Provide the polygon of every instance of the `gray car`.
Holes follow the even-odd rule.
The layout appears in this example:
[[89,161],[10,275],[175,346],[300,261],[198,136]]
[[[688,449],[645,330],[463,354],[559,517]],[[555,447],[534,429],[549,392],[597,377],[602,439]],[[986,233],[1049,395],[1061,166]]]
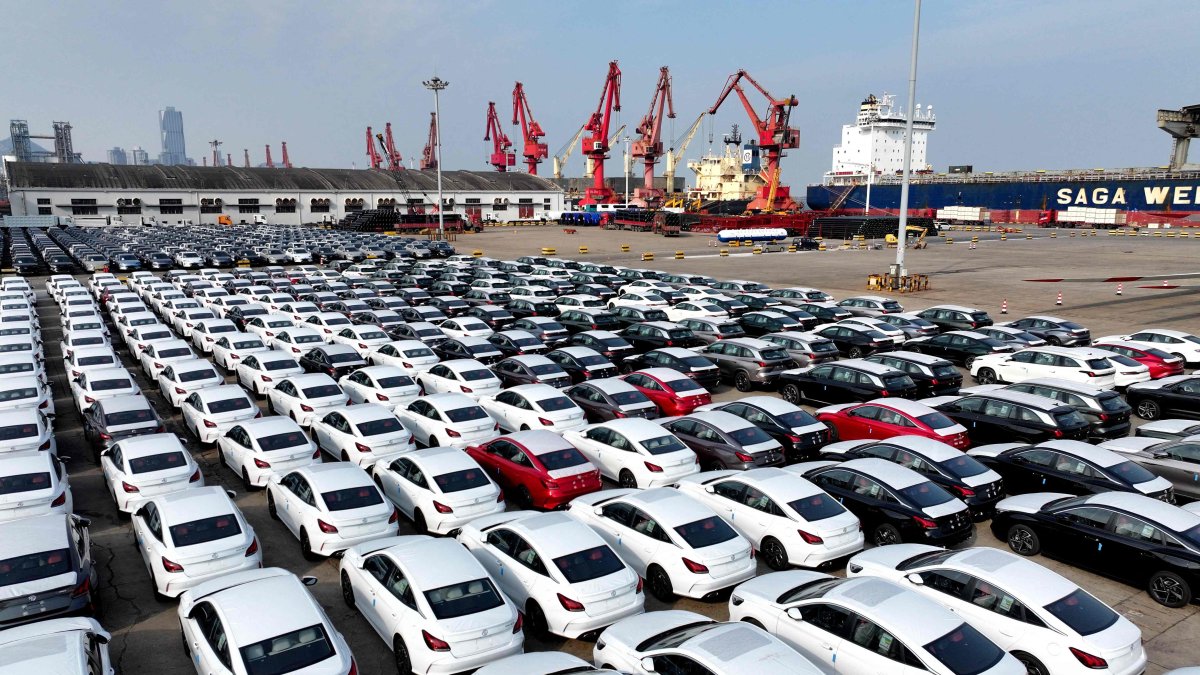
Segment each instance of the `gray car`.
[[848,311],[855,316],[874,317],[887,314],[904,312],[903,308],[896,300],[881,296],[857,296],[841,300],[836,305]]
[[719,367],[722,379],[732,382],[738,391],[747,392],[756,387],[772,384],[781,372],[798,366],[784,348],[767,341],[751,338],[723,339],[707,346],[700,354]]
[[710,345],[719,340],[746,337],[746,331],[736,320],[728,318],[688,318],[677,322],[682,326],[691,329],[695,336]]
[[1157,475],[1171,481],[1174,486],[1176,497],[1186,501],[1200,500],[1200,484],[1194,479],[1200,470],[1200,434],[1182,438],[1182,439],[1170,440],[1148,437],[1130,437],[1114,439],[1100,443],[1100,447],[1122,454]]
[[75,515],[61,514],[47,514],[0,523],[0,575],[0,617],[0,627],[7,628],[55,617],[94,613],[98,574],[90,550],[89,520]]
[[839,358],[839,352],[835,343],[827,338],[807,332],[789,331],[782,331],[761,336],[761,340],[773,344],[786,350],[793,361],[800,367],[836,360]]
[[100,399],[83,413],[84,438],[92,444],[94,457],[99,464],[99,454],[111,445],[125,438],[165,431],[163,422],[149,400],[143,394],[132,394]]
[[743,470],[766,466],[781,466],[784,462],[784,454],[781,444],[752,422],[724,411],[712,410],[697,412],[687,416],[659,420],[665,428],[674,434],[695,452],[702,469],[706,471],[726,469]]

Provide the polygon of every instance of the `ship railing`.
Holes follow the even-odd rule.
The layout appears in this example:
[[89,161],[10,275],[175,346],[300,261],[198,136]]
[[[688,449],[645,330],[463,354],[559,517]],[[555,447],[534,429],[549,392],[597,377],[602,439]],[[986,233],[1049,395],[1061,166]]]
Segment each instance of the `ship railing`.
[[[938,175],[918,174],[910,177],[910,183],[919,184],[1010,183],[1019,181],[1028,182],[1102,182],[1120,180],[1200,180],[1200,171],[1173,172],[1161,171],[1133,172],[1129,171],[1038,173],[955,174],[951,175]],[[874,181],[876,185],[884,185],[899,184],[903,178],[899,176],[881,176]],[[829,181],[826,185],[841,186],[847,183]],[[864,184],[860,181],[853,181],[854,186]]]

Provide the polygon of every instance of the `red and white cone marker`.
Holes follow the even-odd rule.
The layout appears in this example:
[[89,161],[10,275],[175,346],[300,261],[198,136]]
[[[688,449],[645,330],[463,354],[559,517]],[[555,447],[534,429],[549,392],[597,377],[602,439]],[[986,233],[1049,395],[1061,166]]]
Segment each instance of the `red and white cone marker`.
[[1117,286],[1116,293],[1119,296],[1123,294],[1123,283],[1119,282]]
[[1057,293],[1056,300],[1055,304],[1060,306],[1061,304],[1062,306],[1063,295],[1061,291]]
[[1006,298],[1002,300],[1001,309],[1001,314],[1007,314],[1008,312],[1008,305],[1007,300]]

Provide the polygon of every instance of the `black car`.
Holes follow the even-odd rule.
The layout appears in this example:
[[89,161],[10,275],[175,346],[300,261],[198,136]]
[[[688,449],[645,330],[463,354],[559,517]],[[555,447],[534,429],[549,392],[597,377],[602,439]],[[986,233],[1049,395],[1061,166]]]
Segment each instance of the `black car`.
[[1078,566],[1143,587],[1156,602],[1171,608],[1185,607],[1195,599],[1196,589],[1200,589],[1200,516],[1142,495],[1124,492],[1107,492],[1070,498],[1052,492],[1001,501],[991,522],[992,532],[1018,554],[1028,557],[1042,553]]
[[567,329],[555,319],[543,316],[519,318],[505,327],[510,330],[520,330],[528,332],[546,344],[552,346],[567,340],[569,336]]
[[733,293],[730,297],[744,303],[753,311],[768,310],[783,306],[783,304],[780,300],[761,293]]
[[486,339],[495,346],[506,356],[529,354],[541,354],[548,351],[549,347],[539,339],[527,331],[519,330],[503,330],[490,336]]
[[432,346],[450,338],[434,324],[426,322],[407,322],[390,328],[386,331],[393,340],[418,340]]
[[125,438],[164,432],[166,427],[153,405],[146,397],[140,394],[131,394],[99,399],[82,413],[83,429],[83,437],[92,445],[93,457],[99,464],[102,451]]
[[872,355],[863,360],[881,364],[905,372],[916,384],[918,389],[915,399],[946,395],[957,395],[963,382],[963,376],[950,361],[935,356],[907,351],[895,351]]
[[904,313],[894,314],[880,314],[875,318],[904,332],[906,338],[912,338],[929,335],[937,335],[941,330],[934,324],[913,314]]
[[400,288],[397,292],[397,295],[411,306],[419,306],[427,304],[432,300],[432,296],[421,288],[417,287]]
[[951,305],[941,305],[928,308],[916,314],[916,316],[936,325],[941,331],[969,331],[976,328],[989,326],[993,325],[993,321],[986,311],[973,308]]
[[405,323],[401,316],[397,312],[390,310],[372,309],[369,310],[352,313],[350,317],[352,322],[357,325],[371,325],[379,327],[385,330],[389,330]]
[[473,288],[461,296],[462,301],[474,306],[502,306],[511,302],[512,298],[509,292],[500,290],[489,289]]
[[1013,347],[997,339],[968,331],[949,331],[936,336],[915,338],[904,343],[903,349],[911,352],[927,354],[940,357],[969,368],[977,357],[989,354],[1013,352]]
[[470,290],[470,286],[466,283],[458,281],[439,280],[432,283],[427,290],[433,295],[438,296],[462,296]]
[[1003,476],[1008,494],[1012,495],[1033,492],[1053,492],[1079,495],[1110,491],[1133,492],[1146,495],[1169,503],[1174,503],[1174,492],[1171,483],[1118,453],[1083,442],[1055,440],[1036,445],[1016,444],[998,444],[981,446],[967,451],[969,455]]
[[428,303],[428,307],[436,308],[448,317],[456,317],[465,314],[472,306],[457,297],[441,296],[436,296]]
[[815,316],[820,321],[826,323],[835,323],[844,319],[852,318],[853,314],[847,310],[832,303],[802,302],[792,305]]
[[649,398],[633,386],[616,379],[602,379],[594,382],[584,382],[568,388],[564,393],[584,410],[587,419],[591,422],[599,422],[622,418],[635,417],[647,419],[655,419],[659,417],[658,408]]
[[363,301],[373,310],[398,312],[398,310],[410,305],[402,299],[397,297],[373,297]]
[[781,305],[771,309],[771,311],[780,313],[789,317],[800,323],[804,332],[813,328],[823,322],[815,316],[804,310],[787,305]]
[[887,460],[916,472],[941,486],[966,504],[975,520],[987,519],[994,511],[995,506],[1006,493],[1004,480],[983,463],[957,449],[935,440],[917,436],[899,436],[883,441],[862,440],[839,443],[821,452],[823,458],[838,461],[860,458],[875,458]]
[[504,306],[513,316],[518,318],[535,317],[555,317],[559,315],[561,310],[555,303],[546,301],[536,301],[525,299],[514,299]]
[[[42,274],[42,265],[38,259],[30,254],[23,256],[14,256],[12,260],[12,267],[15,273],[22,276],[36,276]],[[109,262],[113,269],[120,270],[138,269],[138,267],[120,267],[116,265],[114,260]]]
[[781,312],[770,310],[758,310],[745,313],[740,317],[739,322],[747,336],[756,337],[776,332],[795,331],[800,331],[804,330],[803,324],[790,316]]
[[752,396],[730,403],[720,404],[708,409],[725,411],[753,423],[782,445],[787,464],[815,459],[819,449],[832,439],[829,427],[798,406],[776,398],[767,396]]
[[560,313],[556,320],[570,332],[580,332],[590,330],[606,330],[611,331],[620,330],[622,325],[616,315],[606,310],[594,310],[590,309],[569,309]]
[[1192,375],[1177,375],[1150,381],[1131,384],[1126,391],[1126,399],[1140,419],[1155,420],[1164,416],[1193,418],[1200,417],[1200,376]]
[[499,330],[501,326],[516,319],[512,314],[502,307],[493,305],[478,305],[469,308],[462,316],[476,318],[488,325],[488,327],[494,330]]
[[1026,393],[1058,400],[1075,408],[1091,425],[1088,437],[1098,439],[1110,439],[1127,437],[1132,426],[1130,420],[1132,409],[1115,391],[1098,389],[1080,383],[1052,378],[1035,378],[1002,387],[1005,390]]
[[1058,346],[1088,346],[1091,342],[1091,334],[1087,328],[1074,322],[1051,316],[1030,316],[1004,324],[1034,335],[1045,340],[1048,344]]
[[352,348],[346,345],[338,344],[326,344],[309,350],[300,356],[299,363],[306,373],[326,373],[335,380],[367,365],[366,361]]
[[501,380],[505,387],[539,383],[548,385],[558,388],[564,388],[570,386],[572,382],[570,375],[560,366],[555,362],[542,355],[523,355],[505,358],[494,365],[492,369]]
[[171,269],[175,264],[173,258],[165,253],[159,252],[154,252],[143,256],[142,260],[149,269],[156,270]]
[[401,309],[399,313],[406,322],[418,322],[439,323],[449,318],[440,310],[435,307],[429,306],[414,306]]
[[730,317],[736,318],[750,311],[750,307],[743,302],[726,296],[705,296],[704,301],[717,306],[727,313]]
[[608,286],[597,283],[577,283],[573,288],[571,293],[585,295],[589,295],[597,297],[604,301],[614,298],[617,294],[613,289]]
[[256,303],[231,306],[225,313],[225,318],[234,322],[239,331],[246,331],[246,321],[255,316],[264,316],[269,314],[269,310],[264,306]]
[[913,380],[903,371],[875,363],[860,360],[826,363],[804,369],[783,372],[776,380],[784,399],[796,406],[806,402],[823,405],[864,401],[885,397],[915,398],[917,387]]
[[688,329],[676,323],[668,322],[645,322],[627,328],[620,332],[620,336],[630,343],[635,351],[646,351],[663,347],[703,347],[706,343]]
[[593,379],[613,377],[619,374],[618,367],[595,350],[586,347],[568,346],[548,352],[545,356],[563,368],[570,376],[573,383],[577,383]]
[[610,308],[610,312],[616,316],[618,320],[620,329],[639,323],[653,321],[660,321],[665,322],[670,320],[663,309],[638,306],[615,306]]
[[432,346],[433,351],[442,361],[457,359],[474,359],[486,365],[496,363],[504,358],[504,354],[494,345],[483,338],[470,337],[447,339]]
[[814,333],[830,340],[837,346],[839,354],[853,359],[862,357],[879,352],[893,351],[895,344],[888,336],[881,332],[865,326],[850,324],[839,324],[825,327]]
[[838,500],[858,517],[870,541],[877,546],[908,542],[924,543],[946,546],[968,539],[974,533],[974,524],[968,508],[948,491],[920,474],[888,461],[876,458],[863,458],[817,467],[802,475]]
[[643,354],[626,357],[619,365],[621,373],[630,373],[637,370],[655,367],[667,368],[685,374],[702,386],[711,391],[720,382],[720,369],[712,361],[697,353],[687,349],[676,347],[666,347],[649,351]]
[[984,393],[969,395],[935,405],[935,408],[966,428],[972,445],[1019,442],[1034,443],[1057,439],[1086,440],[1092,425],[1072,407],[1044,397],[1001,390]]
[[608,331],[586,331],[572,336],[569,341],[570,345],[590,348],[617,364],[627,357],[636,352],[635,348],[626,340],[618,334]]
[[[109,260],[109,265],[110,271],[124,272],[141,270],[142,264],[138,256],[131,253],[122,253],[112,256]],[[14,268],[18,260],[22,260],[25,258],[14,258]],[[36,261],[36,257],[32,260]]]

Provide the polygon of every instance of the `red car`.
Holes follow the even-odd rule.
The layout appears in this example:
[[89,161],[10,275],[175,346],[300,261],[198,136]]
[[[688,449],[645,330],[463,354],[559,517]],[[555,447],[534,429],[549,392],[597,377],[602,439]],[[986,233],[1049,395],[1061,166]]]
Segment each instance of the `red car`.
[[1180,375],[1184,373],[1184,363],[1182,359],[1164,351],[1143,343],[1128,341],[1113,341],[1093,344],[1094,348],[1112,352],[1128,357],[1148,367],[1151,379],[1158,379],[1169,376]]
[[466,449],[467,453],[495,478],[510,500],[520,508],[556,509],[564,506],[574,497],[601,490],[600,472],[577,449],[558,434],[545,430],[531,430],[509,434]]
[[622,379],[639,390],[656,405],[664,416],[681,416],[690,414],[698,407],[712,402],[710,393],[687,375],[672,369],[655,367],[636,371],[623,376]]
[[815,414],[817,419],[832,428],[835,440],[880,440],[900,435],[920,436],[939,441],[961,450],[970,446],[966,429],[938,411],[922,403],[904,399],[880,398],[862,403],[841,404],[818,409]]

